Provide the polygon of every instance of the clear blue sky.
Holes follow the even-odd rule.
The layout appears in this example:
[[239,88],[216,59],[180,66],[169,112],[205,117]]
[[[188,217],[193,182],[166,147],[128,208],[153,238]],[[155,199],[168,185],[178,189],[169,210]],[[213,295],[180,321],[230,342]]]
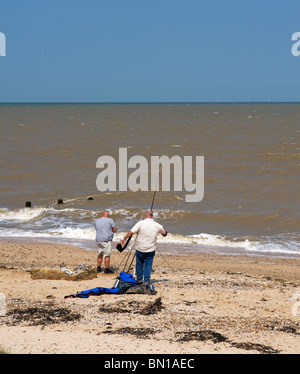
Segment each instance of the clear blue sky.
[[6,35],[6,57],[0,57],[0,102],[182,102],[225,101],[300,101],[300,57],[294,57],[291,52],[292,42],[291,37],[294,32],[300,31],[300,0],[92,0],[9,0],[0,2],[0,31]]

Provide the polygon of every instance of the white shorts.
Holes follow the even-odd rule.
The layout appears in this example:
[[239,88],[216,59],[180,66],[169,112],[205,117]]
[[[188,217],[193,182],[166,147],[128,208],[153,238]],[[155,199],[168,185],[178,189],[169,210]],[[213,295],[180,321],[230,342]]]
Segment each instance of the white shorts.
[[97,242],[98,249],[97,251],[98,255],[102,254],[106,257],[109,257],[112,251],[112,246],[110,241],[108,242]]

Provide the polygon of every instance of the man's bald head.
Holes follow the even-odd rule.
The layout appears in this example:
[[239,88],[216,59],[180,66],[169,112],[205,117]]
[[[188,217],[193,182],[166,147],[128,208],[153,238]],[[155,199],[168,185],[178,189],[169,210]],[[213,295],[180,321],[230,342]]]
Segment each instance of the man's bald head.
[[145,218],[153,218],[153,211],[149,210],[147,210],[145,214]]

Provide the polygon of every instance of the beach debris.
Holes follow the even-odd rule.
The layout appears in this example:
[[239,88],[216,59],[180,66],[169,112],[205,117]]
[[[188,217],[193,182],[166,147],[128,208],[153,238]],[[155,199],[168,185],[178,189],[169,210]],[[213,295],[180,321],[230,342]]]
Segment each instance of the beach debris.
[[147,315],[154,314],[161,310],[162,308],[162,304],[161,297],[159,297],[153,302],[149,302],[145,307],[141,309],[139,313],[143,315]]
[[79,264],[74,268],[74,272],[85,271],[89,270],[90,268],[90,266],[86,264]]
[[69,275],[73,274],[73,271],[69,269],[64,266],[61,266],[60,269],[62,271]]
[[62,199],[58,199],[57,204],[63,204],[63,200]]
[[262,344],[247,342],[231,342],[231,346],[241,349],[248,350],[256,350],[262,353],[267,354],[275,354],[279,353],[279,351],[269,346],[264,345]]
[[26,201],[25,203],[25,207],[31,207],[32,205],[30,201]]
[[176,335],[180,335],[178,341],[183,342],[194,340],[202,341],[211,340],[215,343],[224,342],[228,341],[228,339],[223,335],[219,333],[212,330],[201,330],[199,331],[194,331],[176,332]]
[[128,309],[122,306],[115,306],[117,307],[112,306],[108,307],[106,306],[102,306],[99,308],[99,312],[108,313],[130,313],[134,311],[132,309]]
[[264,328],[275,331],[283,332],[296,335],[300,335],[300,325],[298,322],[294,323],[286,321],[286,324],[285,321],[275,322],[277,321],[271,321],[263,326],[266,327]]
[[66,267],[63,263],[60,267],[60,270],[65,272],[66,274],[70,275],[81,272],[82,271],[88,271],[90,268],[90,266],[85,264],[78,264],[74,269],[74,271],[73,271],[70,269],[66,268]]
[[7,315],[12,317],[12,325],[17,325],[24,322],[29,324],[30,326],[43,325],[68,322],[71,321],[78,320],[82,317],[79,313],[75,313],[67,308],[62,307],[58,307],[52,304],[44,304],[41,306],[33,306],[26,308],[15,308],[7,313]]
[[139,328],[127,327],[124,327],[114,330],[103,331],[103,333],[110,334],[130,334],[135,336],[141,338],[145,339],[148,338],[148,335],[155,334],[156,332],[158,332],[151,328]]
[[202,330],[198,331],[193,331],[177,332],[176,335],[180,335],[179,342],[184,342],[193,340],[204,341],[210,340],[216,343],[225,342],[229,344],[233,347],[240,349],[249,350],[255,350],[265,354],[275,354],[279,353],[279,351],[269,346],[261,344],[248,342],[233,342],[223,335],[219,333],[212,330]]
[[101,306],[99,309],[100,312],[109,313],[134,313],[144,315],[148,315],[157,313],[157,312],[162,310],[162,304],[161,297],[157,297],[153,302],[150,302],[143,306],[143,304],[139,301],[130,301],[130,302],[126,304],[122,303],[119,303],[115,306]]

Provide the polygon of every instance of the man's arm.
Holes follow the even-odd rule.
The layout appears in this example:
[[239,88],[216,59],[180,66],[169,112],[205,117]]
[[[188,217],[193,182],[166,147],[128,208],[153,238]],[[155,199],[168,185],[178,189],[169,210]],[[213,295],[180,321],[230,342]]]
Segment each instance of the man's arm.
[[163,228],[163,226],[159,224],[159,233],[163,236],[165,237],[167,235],[167,231]]
[[163,237],[167,236],[167,232],[168,231],[164,230],[160,232],[162,236],[165,236]]
[[132,233],[134,232],[130,231],[124,236],[124,238],[120,240],[121,245],[124,246],[126,240],[134,234]]
[[131,231],[129,231],[124,237],[123,239],[125,240],[133,235],[133,232]]

